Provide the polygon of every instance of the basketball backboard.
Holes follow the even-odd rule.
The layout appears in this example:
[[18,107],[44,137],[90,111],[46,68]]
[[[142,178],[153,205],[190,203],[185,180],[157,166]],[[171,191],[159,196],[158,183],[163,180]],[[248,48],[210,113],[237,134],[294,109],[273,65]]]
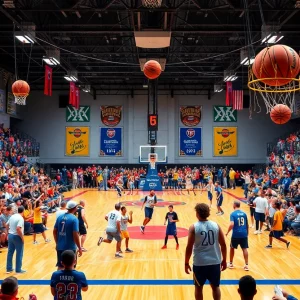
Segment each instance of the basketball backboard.
[[154,146],[147,145],[143,146],[140,146],[140,150],[139,159],[140,163],[150,163],[151,159],[155,157],[156,159],[156,163],[166,163],[167,161],[167,146]]

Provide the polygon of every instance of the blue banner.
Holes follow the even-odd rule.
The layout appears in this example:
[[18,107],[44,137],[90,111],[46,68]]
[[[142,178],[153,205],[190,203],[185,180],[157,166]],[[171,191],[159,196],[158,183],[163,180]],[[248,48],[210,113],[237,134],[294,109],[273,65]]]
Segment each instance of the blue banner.
[[182,156],[202,156],[202,128],[180,128],[180,148],[179,155]]
[[100,156],[121,156],[123,155],[122,148],[122,128],[100,128]]

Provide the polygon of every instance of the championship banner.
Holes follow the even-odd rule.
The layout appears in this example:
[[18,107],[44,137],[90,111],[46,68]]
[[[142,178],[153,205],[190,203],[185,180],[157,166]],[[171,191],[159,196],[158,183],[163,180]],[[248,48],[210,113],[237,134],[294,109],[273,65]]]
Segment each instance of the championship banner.
[[184,125],[188,127],[192,127],[197,125],[200,123],[201,119],[201,106],[180,106],[180,117],[181,121]]
[[52,68],[47,65],[45,65],[45,70],[44,87],[44,94],[48,96],[52,96]]
[[122,150],[122,128],[100,128],[100,156],[121,156],[123,155]]
[[14,100],[14,95],[10,92],[8,92],[7,95],[7,114],[14,116],[16,116],[17,115],[15,99]]
[[122,116],[122,106],[100,106],[101,120],[103,124],[109,127],[114,127],[120,123]]
[[6,103],[5,99],[6,95],[5,90],[0,89],[0,113],[4,113],[5,111],[5,101]]
[[214,127],[213,129],[213,133],[214,139],[213,137],[214,156],[237,156],[238,154],[237,133],[237,127]]
[[74,108],[76,107],[71,106],[67,106],[66,109],[66,122],[90,122],[90,106],[79,106],[79,109]]
[[66,127],[65,136],[66,134],[66,142],[65,155],[68,156],[89,156],[89,147],[90,147],[89,143],[90,127]]
[[230,106],[214,106],[213,109],[213,114],[214,122],[237,122],[237,110],[232,110],[234,109]]
[[180,128],[180,148],[179,155],[182,156],[202,156],[202,128]]

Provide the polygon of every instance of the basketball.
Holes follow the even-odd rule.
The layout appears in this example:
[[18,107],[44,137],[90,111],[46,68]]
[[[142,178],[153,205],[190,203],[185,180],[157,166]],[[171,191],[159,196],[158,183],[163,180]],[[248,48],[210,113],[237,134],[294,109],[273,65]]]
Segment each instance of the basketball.
[[291,111],[289,107],[285,105],[282,104],[278,104],[271,110],[270,115],[272,121],[277,124],[284,124],[288,122],[290,120],[291,116]]
[[22,95],[28,95],[30,91],[30,88],[27,82],[22,80],[18,80],[14,82],[12,86],[12,90],[13,94]]
[[282,45],[273,45],[275,46],[268,47],[262,50],[256,57],[253,65],[252,70],[257,79],[270,78],[275,78],[273,79],[260,80],[264,83],[270,86],[282,86],[288,84],[294,78],[299,74],[300,68],[300,60],[299,56],[295,50],[288,46]]
[[147,61],[144,66],[144,72],[145,76],[149,79],[155,79],[159,77],[161,73],[161,66],[158,62],[154,60],[149,60],[151,61]]

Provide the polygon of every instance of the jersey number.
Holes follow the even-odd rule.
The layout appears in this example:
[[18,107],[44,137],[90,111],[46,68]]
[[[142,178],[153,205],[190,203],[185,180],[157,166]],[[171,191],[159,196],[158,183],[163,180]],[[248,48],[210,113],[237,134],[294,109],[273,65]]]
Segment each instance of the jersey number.
[[115,214],[111,214],[110,216],[110,220],[111,218],[112,220],[115,219],[116,214],[115,216]]
[[201,231],[200,235],[204,235],[204,238],[202,242],[202,246],[214,245],[215,242],[214,233],[212,230],[208,230],[208,232],[204,231]]
[[[59,283],[56,285],[57,295],[57,299],[71,300],[75,300],[77,299],[78,285],[75,283],[70,283],[66,286],[67,285],[63,283]],[[66,294],[67,291],[68,293],[68,295],[64,295]]]
[[238,225],[240,226],[244,226],[245,225],[245,221],[244,217],[240,217],[242,218],[238,218]]

